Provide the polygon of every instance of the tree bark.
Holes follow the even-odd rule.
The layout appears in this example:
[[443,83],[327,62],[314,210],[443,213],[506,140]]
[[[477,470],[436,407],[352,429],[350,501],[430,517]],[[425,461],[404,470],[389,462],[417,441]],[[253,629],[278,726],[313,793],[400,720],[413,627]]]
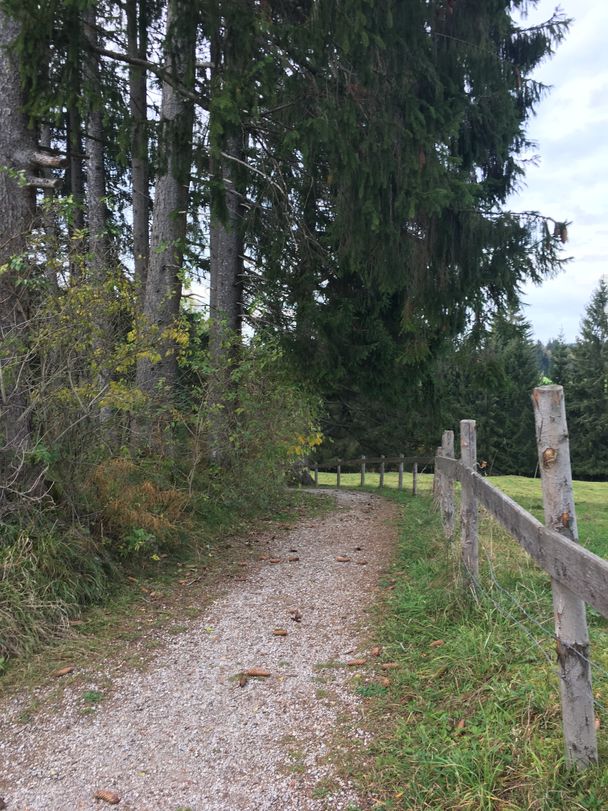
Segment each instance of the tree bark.
[[110,258],[107,228],[108,220],[106,200],[106,178],[104,162],[104,138],[101,99],[101,87],[99,67],[99,57],[95,49],[97,45],[96,6],[92,6],[83,12],[83,31],[88,47],[84,62],[84,72],[88,102],[87,123],[85,137],[86,167],[86,199],[89,245],[88,255],[91,279],[101,283],[105,279]]
[[[235,404],[235,393],[231,378],[232,368],[237,361],[238,347],[241,339],[243,308],[243,223],[242,197],[238,179],[242,172],[244,152],[242,131],[238,123],[221,121],[219,140],[213,145],[215,153],[212,166],[214,177],[221,190],[221,196],[212,197],[210,232],[210,322],[209,347],[212,370],[209,381],[210,433],[211,458],[218,464],[225,465],[229,462],[230,438]],[[212,93],[223,92],[224,75],[237,68],[243,53],[237,53],[238,46],[230,23],[225,21],[223,32],[217,31],[212,44]],[[215,114],[212,99],[211,116]]]
[[[103,104],[98,49],[97,4],[83,11],[83,33],[87,48],[84,57],[84,76],[87,101],[87,123],[85,135],[86,167],[86,207],[88,230],[88,280],[103,297],[106,293],[107,283],[115,258],[111,239],[108,232],[109,217],[106,199],[107,191],[105,164],[105,143],[102,108]],[[93,317],[95,329],[94,343],[97,369],[95,373],[96,383],[100,391],[109,385],[112,375],[108,362],[113,339],[111,324],[104,308],[96,308]],[[103,424],[111,418],[111,409],[102,406],[99,411],[99,418]]]
[[[50,189],[45,189],[43,193],[44,199],[44,205],[42,218],[45,235],[45,248],[46,260],[44,264],[44,269],[49,291],[53,296],[59,293],[58,277],[54,262],[59,244],[59,229],[55,213],[52,207],[55,193]],[[51,129],[49,125],[45,124],[40,127],[40,146],[50,149],[52,144]],[[44,176],[50,179],[54,177],[51,169],[47,168],[44,172]]]
[[[223,212],[218,211],[218,205],[211,207],[210,246],[210,322],[209,347],[212,370],[209,382],[209,397],[211,428],[211,452],[213,460],[221,464],[227,463],[232,416],[235,404],[233,386],[231,380],[231,368],[236,361],[242,328],[243,268],[243,246],[241,222],[240,197],[237,187],[234,165],[229,159],[224,158],[220,164],[219,173],[224,188],[225,208]],[[231,136],[226,139],[225,150],[226,154],[242,159],[241,137]]]
[[68,225],[71,249],[70,274],[70,280],[73,284],[81,275],[83,258],[85,251],[84,241],[81,236],[76,236],[84,233],[84,180],[82,134],[82,123],[80,113],[75,102],[71,102],[66,116],[68,168],[69,172],[69,193],[72,199],[71,215]]
[[19,32],[17,23],[0,10],[0,268],[4,268],[0,275],[0,500],[5,500],[9,489],[23,491],[31,489],[31,470],[27,462],[26,455],[32,444],[31,424],[28,416],[29,394],[27,387],[27,334],[29,322],[29,307],[27,285],[20,285],[27,273],[27,265],[22,262],[10,262],[24,254],[33,219],[34,201],[32,189],[21,182],[14,173],[27,173],[31,168],[22,157],[35,152],[36,146],[32,130],[28,128],[23,112],[19,68],[10,49]]
[[[178,317],[182,286],[180,272],[183,260],[183,245],[186,233],[190,173],[191,169],[194,110],[192,101],[183,97],[170,83],[164,81],[162,91],[159,149],[160,166],[156,179],[149,264],[144,299],[144,325],[152,331],[156,354],[149,353],[138,361],[137,382],[140,388],[150,396],[173,392],[177,377],[176,343],[167,332]],[[191,5],[185,0],[170,0],[167,13],[167,28],[165,44],[165,63],[172,77],[182,86],[189,90],[194,88],[195,52],[197,24],[192,20]]]
[[[240,336],[242,328],[243,268],[243,250],[241,196],[238,191],[234,163],[230,158],[223,158],[219,171],[224,190],[225,200],[225,218],[216,206],[212,206],[210,234],[210,314],[212,321],[210,340],[212,356],[222,351],[222,341],[225,336]],[[226,138],[225,153],[230,156],[242,161],[243,151],[240,135]]]
[[[133,64],[129,65],[129,100],[131,120],[131,165],[132,187],[133,229],[133,245],[135,284],[139,299],[143,302],[149,259],[149,216],[150,212],[147,119],[147,71],[143,66]],[[130,57],[145,60],[147,56],[147,25],[146,0],[127,0],[126,6],[127,26],[127,50]]]

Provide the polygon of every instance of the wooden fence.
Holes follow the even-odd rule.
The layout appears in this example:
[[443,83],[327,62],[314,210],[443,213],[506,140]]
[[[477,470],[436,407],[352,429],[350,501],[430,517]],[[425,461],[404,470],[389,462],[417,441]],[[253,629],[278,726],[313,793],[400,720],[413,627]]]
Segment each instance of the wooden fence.
[[323,472],[336,470],[336,486],[340,488],[342,472],[346,468],[354,468],[360,470],[360,486],[365,486],[369,466],[374,466],[378,468],[379,478],[379,487],[383,487],[385,483],[385,475],[389,466],[397,467],[398,476],[398,489],[403,491],[404,479],[404,472],[407,466],[412,468],[412,494],[417,495],[419,468],[435,464],[435,457],[413,456],[407,457],[403,454],[393,457],[389,456],[369,457],[363,455],[355,459],[345,460],[338,458],[329,460],[325,462],[311,465],[315,485],[318,485],[318,476],[320,468]]
[[440,506],[446,535],[452,538],[455,527],[454,481],[461,483],[461,562],[472,589],[479,584],[479,558],[477,528],[478,504],[482,504],[539,565],[551,576],[563,725],[567,762],[581,769],[597,762],[597,743],[585,603],[590,603],[603,617],[608,617],[608,562],[579,545],[573,497],[568,435],[563,390],[561,386],[543,386],[534,390],[533,397],[539,465],[541,473],[545,521],[544,525],[477,473],[475,422],[467,419],[460,423],[460,460],[454,459],[454,436],[452,431],[445,431],[435,462],[435,496]]

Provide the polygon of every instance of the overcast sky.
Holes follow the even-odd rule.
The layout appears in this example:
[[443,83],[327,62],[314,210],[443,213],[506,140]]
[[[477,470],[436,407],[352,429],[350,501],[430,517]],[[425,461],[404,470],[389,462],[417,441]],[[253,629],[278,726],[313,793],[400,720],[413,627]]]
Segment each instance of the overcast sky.
[[[606,37],[608,29],[608,2],[604,0],[563,0],[559,5],[568,17],[574,18],[569,34],[554,56],[539,68],[535,77],[553,88],[539,106],[536,117],[530,122],[528,134],[538,145],[539,165],[528,169],[525,189],[509,203],[514,210],[537,210],[556,219],[572,221],[566,253],[574,258],[559,276],[542,284],[525,288],[526,316],[532,325],[535,337],[545,342],[563,329],[567,341],[576,339],[585,308],[601,276],[608,273],[608,47]],[[557,3],[542,0],[525,23],[531,24],[550,17]]]

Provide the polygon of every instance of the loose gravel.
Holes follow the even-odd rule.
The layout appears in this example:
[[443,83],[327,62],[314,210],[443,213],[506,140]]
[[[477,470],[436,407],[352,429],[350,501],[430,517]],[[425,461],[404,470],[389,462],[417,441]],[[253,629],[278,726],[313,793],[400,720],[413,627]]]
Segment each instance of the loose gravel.
[[[364,493],[337,492],[337,510],[321,518],[306,519],[295,528],[273,539],[262,559],[245,567],[240,582],[233,582],[196,622],[186,620],[183,634],[161,636],[161,645],[145,671],[122,672],[106,690],[107,671],[84,685],[68,685],[52,711],[39,713],[27,725],[19,722],[24,697],[15,696],[0,706],[0,793],[10,811],[90,811],[107,807],[107,800],[93,798],[98,790],[116,794],[124,811],[321,811],[359,808],[362,801],[351,784],[338,773],[332,745],[337,732],[365,745],[362,717],[363,705],[352,684],[354,672],[367,670],[346,664],[365,655],[366,622],[380,574],[390,560],[395,538],[395,508],[387,501]],[[244,677],[251,668],[266,670],[270,676]],[[287,636],[273,636],[275,628],[287,631]]]

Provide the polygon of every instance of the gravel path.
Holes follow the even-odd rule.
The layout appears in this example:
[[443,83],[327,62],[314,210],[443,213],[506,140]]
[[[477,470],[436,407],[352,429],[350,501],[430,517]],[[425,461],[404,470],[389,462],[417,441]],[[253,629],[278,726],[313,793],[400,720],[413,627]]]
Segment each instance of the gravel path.
[[[113,679],[111,693],[88,714],[83,712],[83,686],[67,685],[59,705],[25,725],[17,721],[23,702],[17,695],[0,708],[0,793],[10,811],[87,811],[106,807],[106,801],[93,799],[99,789],[115,793],[124,811],[267,811],[313,811],[358,808],[355,790],[337,776],[328,755],[336,728],[347,729],[350,737],[362,740],[361,703],[352,690],[353,667],[343,666],[361,653],[367,614],[380,574],[390,560],[394,539],[394,507],[382,499],[361,493],[338,492],[338,510],[319,519],[309,519],[271,541],[267,554],[244,570],[243,582],[233,582],[203,616],[178,636],[166,635],[145,672],[127,672]],[[243,678],[239,675],[252,668],[266,669],[271,676]],[[272,635],[279,628],[288,632],[286,636]],[[85,689],[96,690],[95,679]]]

